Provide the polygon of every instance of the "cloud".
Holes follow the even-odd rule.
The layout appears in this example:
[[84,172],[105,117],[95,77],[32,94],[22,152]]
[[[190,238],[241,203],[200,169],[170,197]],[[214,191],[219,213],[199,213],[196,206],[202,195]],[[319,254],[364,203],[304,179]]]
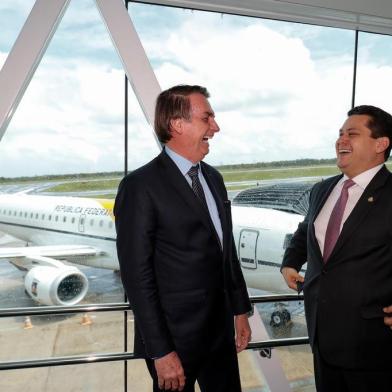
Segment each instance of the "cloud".
[[[304,158],[330,158],[334,156],[334,141],[351,103],[352,75],[352,42],[347,40],[347,32],[341,32],[344,43],[336,44],[336,51],[328,40],[329,34],[338,35],[339,31],[321,27],[292,24],[203,12],[193,12],[138,4],[135,13],[131,11],[144,46],[163,89],[178,83],[200,84],[207,86],[211,93],[211,102],[222,131],[214,137],[207,160],[213,164],[224,164]],[[90,3],[83,1],[72,1],[70,6],[21,103],[0,145],[0,176],[31,175],[36,174],[123,170],[124,73],[97,10],[91,11]],[[157,143],[130,88],[129,111],[129,167],[134,168],[150,160],[158,152]],[[365,63],[359,69],[358,100],[368,98],[379,104],[389,102],[387,90],[378,88],[384,84],[389,86],[392,79],[392,68],[386,65],[381,67],[374,63]],[[153,26],[164,25],[164,18],[170,21],[170,29],[166,26],[160,35]],[[5,55],[0,51],[0,64]]]
[[211,100],[221,127],[221,133],[212,144],[211,151],[207,159],[214,164],[281,160],[307,157],[329,158],[334,156],[334,142],[338,129],[350,104],[352,73],[352,56],[335,56],[333,52],[316,61],[302,40],[271,29],[259,21],[252,20],[248,25],[237,24],[232,20],[219,24],[216,15],[199,13],[191,16],[160,45],[158,53],[154,42],[144,41],[151,57],[173,58],[174,62],[165,62],[155,70],[163,87],[183,82],[207,85],[212,95]]

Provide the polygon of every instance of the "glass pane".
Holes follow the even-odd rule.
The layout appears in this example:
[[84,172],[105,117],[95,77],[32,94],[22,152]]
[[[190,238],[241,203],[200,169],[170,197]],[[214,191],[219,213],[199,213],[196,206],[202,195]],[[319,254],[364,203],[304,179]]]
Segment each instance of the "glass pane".
[[1,27],[0,46],[0,70],[3,65],[9,52],[18,36],[23,25],[34,4],[35,0],[27,0],[25,1],[14,1],[10,2],[4,1],[0,2],[0,23]]
[[153,128],[148,125],[137,99],[132,89],[129,84],[128,95],[128,171],[131,171],[152,160],[160,151],[160,147],[154,133]]
[[[0,273],[8,284],[0,298],[0,307],[47,305],[71,305],[84,302],[123,302],[124,296],[119,274],[115,245],[113,199],[124,168],[124,70],[93,0],[71,1],[58,28],[0,144],[0,191],[6,194],[0,195],[0,250],[10,255],[17,248],[18,258],[10,258],[0,265]],[[8,14],[18,22],[19,2],[15,2]],[[23,195],[13,195],[23,190]],[[35,246],[45,246],[39,250]]]
[[[306,212],[308,192],[314,182],[336,173],[334,144],[340,127],[351,104],[354,56],[354,31],[244,17],[140,4],[130,4],[130,14],[162,88],[182,83],[206,85],[211,93],[211,103],[221,130],[210,143],[210,154],[204,159],[222,172],[231,198],[235,198],[239,192],[252,187],[246,208],[234,199],[232,210],[235,241],[246,280],[252,294],[289,292],[279,272],[282,256],[291,236]],[[307,335],[302,302],[260,305],[266,339]],[[312,358],[308,346],[304,352],[306,365],[299,365],[298,371],[287,366],[295,355],[284,356],[278,360],[294,390],[314,390]],[[252,370],[249,378],[259,379],[257,387],[253,381],[243,381],[247,388],[261,388],[263,376]],[[247,365],[241,364],[242,375],[246,374]]]
[[0,341],[2,349],[0,353],[0,361],[11,361],[48,358],[65,356],[84,355],[98,353],[124,352],[123,312],[100,312],[98,313],[73,314],[46,316],[40,316],[5,318],[0,318],[0,330],[6,332],[0,334]]
[[22,392],[26,391],[33,392],[53,392],[86,391],[103,392],[107,391],[116,392],[120,392],[124,391],[124,364],[121,362],[111,362],[109,363],[104,363],[81,365],[74,365],[44,368],[2,371],[0,379],[0,389],[9,392]]
[[[212,143],[211,151],[206,160],[215,165],[222,165],[291,160],[303,158],[334,158],[334,139],[346,110],[350,106],[354,42],[354,35],[352,31],[229,15],[140,4],[130,4],[130,14],[163,89],[178,83],[193,83],[207,86],[211,93],[211,103],[216,112],[221,131]],[[258,173],[253,176],[254,181],[263,176]]]
[[284,390],[290,390],[294,392],[315,392],[314,375],[312,357],[309,346],[300,345],[300,346],[273,348],[272,351],[266,351],[261,354],[258,350],[252,351],[248,350],[239,354],[239,359],[242,389],[245,391],[266,392]]
[[364,104],[377,106],[391,113],[392,111],[392,103],[390,97],[390,88],[392,80],[392,55],[389,50],[392,42],[392,36],[375,34],[360,32],[358,42],[358,62],[356,90],[355,105],[360,105]]

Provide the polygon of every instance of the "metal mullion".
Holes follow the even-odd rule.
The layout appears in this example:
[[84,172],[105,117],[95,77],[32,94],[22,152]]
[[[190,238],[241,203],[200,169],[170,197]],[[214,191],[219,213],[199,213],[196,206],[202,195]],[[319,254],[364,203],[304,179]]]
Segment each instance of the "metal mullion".
[[355,40],[354,55],[353,74],[353,79],[352,96],[351,107],[352,109],[355,105],[356,86],[357,76],[357,70],[358,50],[358,45],[359,31],[357,30],[355,30]]

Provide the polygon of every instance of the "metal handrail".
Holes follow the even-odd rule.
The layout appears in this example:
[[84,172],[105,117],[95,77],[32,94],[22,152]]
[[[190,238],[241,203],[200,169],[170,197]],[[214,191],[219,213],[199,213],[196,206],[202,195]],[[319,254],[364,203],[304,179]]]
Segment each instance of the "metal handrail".
[[[13,361],[4,361],[0,362],[0,370],[9,370],[33,368],[59,366],[106,362],[131,360],[136,358],[134,353],[124,352],[119,352],[115,353],[103,353],[73,356],[56,357],[50,358]],[[106,304],[92,304],[68,306],[22,307],[24,308],[0,308],[0,317],[9,317],[66,314],[113,311],[131,311],[130,303],[108,303]],[[260,350],[269,348],[308,344],[309,342],[309,337],[295,337],[297,338],[274,339],[252,342],[248,344],[247,349]],[[282,302],[303,300],[303,295],[289,294],[277,295],[250,296],[251,303]]]
[[[58,357],[50,358],[15,361],[8,361],[0,362],[0,371],[5,370],[11,370],[32,368],[47,367],[85,364],[104,362],[123,361],[132,360],[138,358],[132,353],[125,352],[123,353],[116,352],[118,353],[96,354]],[[298,338],[274,339],[249,343],[246,349],[258,350],[277,347],[299,345],[308,344],[310,340],[306,337],[296,337]]]
[[[5,317],[31,316],[38,315],[50,315],[63,314],[84,313],[93,312],[116,311],[131,311],[130,303],[124,303],[89,304],[68,306],[49,306],[27,307],[5,308],[0,308],[0,318]],[[291,294],[275,294],[273,295],[250,296],[251,303],[283,302],[303,300],[303,295]]]
[[79,313],[97,312],[112,311],[127,311],[131,310],[130,305],[131,304],[123,302],[125,303],[117,303],[95,304],[78,305],[68,306],[49,306],[29,307],[7,308],[0,308],[0,318],[5,317],[32,316],[39,315],[39,316],[46,315],[68,314]]

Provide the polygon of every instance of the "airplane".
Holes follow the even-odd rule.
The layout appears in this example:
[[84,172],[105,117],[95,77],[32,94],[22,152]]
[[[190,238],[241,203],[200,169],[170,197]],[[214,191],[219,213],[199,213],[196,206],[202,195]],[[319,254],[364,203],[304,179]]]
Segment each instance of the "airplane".
[[[88,290],[88,278],[76,265],[80,265],[115,270],[119,269],[116,250],[116,237],[113,210],[114,200],[76,197],[30,195],[25,193],[0,195],[0,231],[25,242],[25,247],[0,247],[0,259],[7,259],[16,267],[26,272],[24,284],[27,293],[35,301],[44,305],[73,305],[82,301]],[[284,250],[303,216],[296,214],[266,208],[232,205],[233,232],[236,247],[247,286],[275,293],[285,293],[289,291],[279,270]],[[291,319],[286,309],[278,309],[271,319],[271,325],[280,326]]]

